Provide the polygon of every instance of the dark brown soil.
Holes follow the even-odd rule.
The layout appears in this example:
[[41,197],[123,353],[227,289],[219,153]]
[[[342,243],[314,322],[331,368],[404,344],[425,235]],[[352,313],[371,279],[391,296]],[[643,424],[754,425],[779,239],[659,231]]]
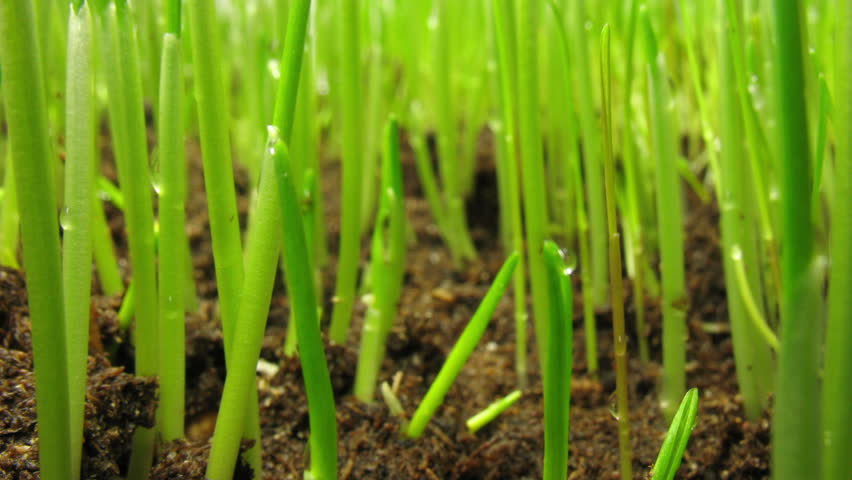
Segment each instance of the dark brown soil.
[[[513,321],[509,294],[497,310],[483,338],[422,438],[413,441],[400,435],[400,423],[380,401],[365,406],[351,395],[363,306],[357,307],[351,336],[344,346],[326,346],[337,403],[340,479],[505,479],[540,478],[543,447],[542,396],[537,357],[530,355],[531,385],[518,403],[474,436],[466,431],[463,421],[497,398],[515,389]],[[461,269],[453,267],[419,189],[409,151],[405,156],[407,209],[416,240],[409,248],[404,292],[380,379],[396,385],[398,396],[409,415],[415,409],[505,257],[497,242],[495,186],[488,143],[483,142],[476,190],[468,211],[480,259]],[[689,320],[688,385],[701,388],[699,422],[694,431],[678,478],[717,479],[769,478],[769,422],[766,416],[759,422],[745,422],[736,383],[719,250],[716,205],[702,205],[689,194],[687,262],[691,304]],[[152,479],[202,479],[224,375],[221,331],[216,320],[215,281],[197,146],[190,144],[192,192],[188,208],[190,237],[201,308],[187,319],[187,440],[162,446],[152,473]],[[23,284],[19,274],[5,269],[0,277],[0,478],[37,478],[34,442],[33,392]],[[259,374],[265,479],[300,479],[307,463],[308,414],[298,360],[281,356],[288,314],[286,293],[279,280],[273,300],[262,357],[279,368],[276,374]],[[570,460],[571,479],[619,478],[616,421],[611,412],[614,377],[611,367],[612,337],[609,312],[597,312],[601,371],[597,380],[586,373],[581,295],[575,298]],[[130,376],[112,367],[103,354],[91,358],[85,458],[86,478],[112,479],[125,467],[129,435],[137,424],[149,424],[154,395],[154,383]],[[644,365],[635,357],[630,358],[631,398],[635,479],[645,479],[667,428],[656,399],[660,356],[660,313],[650,297],[646,315],[653,362]],[[329,222],[330,263],[324,280],[326,301],[330,302],[339,209],[339,168],[329,164],[325,184]],[[113,325],[119,299],[95,297],[105,351],[127,343]],[[237,178],[242,226],[248,206],[248,178],[243,173]],[[119,246],[123,245],[120,214],[111,208],[110,219]],[[627,299],[629,323],[633,323],[632,301]],[[531,338],[527,349],[534,351],[535,340]],[[124,363],[129,357],[123,354],[115,362]]]
[[[32,348],[24,279],[19,271],[0,268],[0,478],[25,480],[38,479],[38,444],[36,422],[35,390],[31,352]],[[116,479],[129,458],[131,435],[137,426],[153,427],[157,388],[156,381],[127,374],[122,367],[113,367],[104,353],[92,348],[88,364],[88,379],[82,467],[83,479]],[[115,325],[114,318],[115,305],[106,305],[106,311],[101,299],[97,299],[93,309],[93,318],[98,324]],[[115,338],[109,327],[104,329],[101,334],[111,345]]]

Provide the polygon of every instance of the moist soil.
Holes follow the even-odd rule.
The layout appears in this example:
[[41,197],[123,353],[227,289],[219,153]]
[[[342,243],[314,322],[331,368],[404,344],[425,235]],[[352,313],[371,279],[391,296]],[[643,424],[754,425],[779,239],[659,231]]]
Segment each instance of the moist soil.
[[[515,405],[474,435],[465,430],[464,421],[496,399],[518,388],[514,367],[514,323],[510,289],[495,313],[481,341],[422,437],[414,441],[401,435],[401,423],[380,400],[366,405],[351,396],[364,306],[357,304],[351,332],[345,345],[325,345],[337,405],[339,479],[541,479],[543,443],[543,403],[537,356],[529,354],[529,386]],[[462,267],[454,265],[441,239],[419,185],[410,148],[404,143],[403,160],[407,210],[412,232],[398,317],[389,338],[380,380],[391,384],[409,416],[416,408],[506,256],[498,241],[496,182],[490,137],[483,136],[479,149],[478,172],[467,212],[479,258]],[[687,384],[701,389],[698,419],[677,478],[706,479],[756,479],[769,477],[769,416],[747,422],[737,389],[719,245],[717,204],[704,204],[687,191],[686,262],[690,294]],[[151,479],[202,479],[225,375],[221,329],[217,317],[215,277],[198,142],[188,142],[191,193],[187,206],[188,228],[199,300],[199,310],[187,316],[187,439],[160,446]],[[133,376],[131,339],[117,327],[116,314],[122,298],[103,296],[95,279],[82,475],[88,479],[115,479],[126,471],[133,429],[153,424],[157,381]],[[29,323],[24,278],[18,271],[3,268],[0,272],[0,479],[38,479],[37,437]],[[286,291],[279,278],[276,282],[262,354],[266,367],[258,375],[265,479],[301,479],[307,465],[308,411],[298,359],[281,353],[289,317]],[[611,317],[608,310],[597,311],[600,373],[592,377],[586,367],[581,295],[575,287],[574,348],[571,395],[569,476],[573,479],[619,479],[617,424],[614,414]],[[646,321],[652,361],[643,363],[635,356],[637,341],[629,279],[625,302],[630,335],[630,394],[634,479],[646,479],[667,429],[658,401],[661,354],[660,310],[653,297],[646,298]],[[337,162],[325,166],[324,185],[330,255],[323,280],[326,317],[331,312],[339,225],[340,170]],[[107,214],[125,274],[129,274],[121,212],[107,202]],[[241,226],[245,226],[249,202],[249,175],[238,169],[236,179]],[[101,142],[105,173],[115,178],[106,139]],[[241,465],[233,478],[250,478],[248,469]],[[527,351],[535,351],[535,340],[531,334]],[[370,252],[363,248],[362,267]]]

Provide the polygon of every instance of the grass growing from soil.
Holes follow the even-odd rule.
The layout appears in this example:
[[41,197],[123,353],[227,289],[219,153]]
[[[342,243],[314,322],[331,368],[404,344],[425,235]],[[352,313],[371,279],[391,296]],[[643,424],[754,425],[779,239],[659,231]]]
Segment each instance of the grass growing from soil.
[[[186,316],[198,309],[187,229],[188,182],[186,144],[200,143],[217,308],[226,373],[206,474],[209,479],[230,479],[240,456],[259,479],[265,467],[256,372],[280,270],[290,310],[284,357],[299,356],[309,419],[307,479],[331,480],[353,459],[339,458],[337,409],[325,343],[360,346],[352,394],[366,405],[384,399],[405,442],[421,442],[439,425],[431,424],[511,286],[514,383],[467,423],[470,433],[505,421],[542,386],[544,447],[539,454],[545,479],[567,477],[572,393],[576,375],[585,375],[601,389],[611,362],[615,373],[613,428],[619,435],[621,477],[674,478],[692,428],[702,420],[689,337],[699,330],[730,334],[744,422],[758,423],[772,403],[771,477],[838,479],[850,470],[852,417],[850,266],[852,164],[850,98],[852,8],[846,0],[681,1],[485,0],[364,1],[86,0],[39,2],[4,0],[0,8],[0,154],[0,264],[26,272],[34,358],[41,479],[78,478],[85,460],[84,425],[87,349],[96,296],[123,294],[119,324],[133,343],[135,375],[158,378],[157,426],[135,430],[126,478],[147,479],[158,448],[186,437]],[[411,286],[407,251],[417,240],[406,217],[407,185],[419,184],[457,275],[481,263],[483,208],[471,201],[493,170],[499,203],[493,212],[506,261],[458,339],[411,417],[388,382],[387,342],[404,331],[402,302]],[[727,317],[704,319],[686,275],[685,208],[687,191],[704,204],[717,203]],[[672,427],[651,473],[637,462],[632,425],[629,359],[661,364],[658,407]],[[234,172],[249,171],[248,221],[241,226]],[[328,160],[341,162],[340,196],[324,198]],[[103,168],[95,146],[102,134],[114,155],[115,171]],[[597,329],[611,320],[613,359],[604,358]],[[583,362],[573,362],[574,323],[583,328]],[[328,231],[338,235],[336,265],[327,265]],[[578,272],[582,314],[574,317],[573,272]],[[125,226],[115,244],[105,211]],[[338,224],[325,210],[331,199],[340,200]],[[654,305],[662,311],[662,329],[650,320]],[[490,138],[495,145],[493,158],[481,153]],[[243,438],[255,443],[240,453]]]

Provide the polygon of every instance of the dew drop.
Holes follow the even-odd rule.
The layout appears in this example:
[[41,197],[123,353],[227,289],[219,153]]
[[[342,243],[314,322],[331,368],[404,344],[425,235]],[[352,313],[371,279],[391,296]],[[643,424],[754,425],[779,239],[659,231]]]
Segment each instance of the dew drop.
[[616,393],[612,392],[609,397],[609,412],[615,420],[619,420],[619,417],[617,409],[616,398]]
[[151,185],[157,195],[161,195],[161,190],[162,186],[161,179],[161,171],[158,150],[154,149],[149,158],[149,173]]
[[427,27],[430,31],[434,31],[437,30],[439,23],[438,19],[436,15],[432,15],[428,18],[427,23]]
[[274,80],[279,80],[281,76],[280,65],[280,61],[274,58],[267,61],[266,68],[268,72]]
[[269,139],[270,146],[274,144],[274,143],[280,136],[280,131],[278,127],[274,125],[267,125],[266,130],[267,128],[267,135]]
[[560,250],[565,266],[563,274],[570,276],[574,273],[577,267],[577,257],[575,253],[570,251]]
[[325,96],[329,94],[330,88],[330,84],[327,70],[320,70],[316,76],[315,86],[316,92],[319,96]]
[[70,207],[66,206],[61,211],[59,219],[60,225],[63,231],[70,231],[73,227],[71,220],[71,214]]
[[741,249],[739,245],[733,245],[731,251],[731,256],[734,261],[738,262],[742,261],[743,255],[742,249]]
[[775,202],[777,202],[780,198],[780,192],[777,185],[773,185],[770,189],[769,195],[770,201]]

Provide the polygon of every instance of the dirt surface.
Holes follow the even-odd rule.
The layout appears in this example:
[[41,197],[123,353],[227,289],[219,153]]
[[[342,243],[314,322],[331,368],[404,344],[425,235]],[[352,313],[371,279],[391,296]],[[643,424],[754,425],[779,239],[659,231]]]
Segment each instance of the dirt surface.
[[[38,479],[38,446],[36,422],[35,388],[31,353],[32,348],[24,279],[20,272],[0,267],[0,479]],[[153,427],[157,388],[156,381],[125,373],[123,368],[112,366],[104,353],[93,350],[88,362],[88,380],[85,416],[82,473],[84,479],[116,479],[128,462],[132,435],[137,426]],[[111,347],[114,339],[110,325],[114,325],[114,306],[107,309],[111,314],[104,314],[102,302],[97,301],[92,311],[94,320],[107,326],[101,333]]]
[[[530,385],[518,403],[474,435],[466,431],[464,421],[500,396],[515,390],[513,317],[510,292],[500,304],[484,336],[421,439],[411,440],[400,435],[400,423],[379,400],[367,406],[351,396],[363,306],[358,304],[347,345],[326,347],[336,400],[339,437],[340,479],[509,479],[540,478],[543,447],[542,391],[536,355],[529,355]],[[483,141],[476,189],[467,209],[480,259],[460,269],[453,266],[421,193],[409,149],[403,154],[407,209],[415,239],[409,246],[405,284],[398,317],[390,337],[380,380],[392,383],[407,414],[413,413],[506,256],[497,243],[496,189],[488,142]],[[690,299],[687,384],[700,388],[699,418],[677,478],[716,479],[769,478],[769,416],[757,422],[746,422],[737,389],[725,301],[715,204],[702,205],[689,193],[686,260]],[[225,373],[221,331],[216,319],[215,278],[197,146],[190,145],[192,197],[188,205],[189,233],[200,300],[199,311],[187,317],[187,440],[161,446],[152,475],[154,479],[202,479]],[[288,314],[286,291],[277,280],[262,357],[279,369],[259,376],[265,479],[300,479],[307,464],[308,413],[298,359],[281,355]],[[576,288],[569,476],[578,479],[619,478],[617,427],[612,411],[614,380],[611,364],[612,335],[609,311],[597,312],[601,372],[596,379],[586,372],[581,296]],[[5,270],[0,273],[0,473],[0,478],[36,478],[32,386],[22,281],[16,272]],[[87,408],[85,463],[101,469],[87,471],[87,478],[112,479],[126,465],[128,435],[143,418],[119,413],[97,398],[106,398],[139,412],[151,411],[154,384],[117,371],[100,353],[91,359],[90,402]],[[652,298],[645,299],[652,362],[643,365],[635,354],[635,331],[631,332],[630,394],[635,479],[646,479],[667,428],[657,400],[660,353],[660,312]],[[325,178],[330,256],[324,280],[327,316],[330,311],[339,216],[339,167],[328,165]],[[129,343],[114,326],[119,299],[95,297],[106,352]],[[248,209],[248,177],[239,173],[237,180],[242,226]],[[120,251],[123,247],[120,212],[110,207],[110,220]],[[633,324],[632,300],[626,299],[629,326]],[[119,355],[114,362],[124,364],[130,356]],[[530,337],[528,351],[535,351],[535,339]],[[100,446],[113,445],[108,455]],[[16,461],[23,449],[26,460]]]

